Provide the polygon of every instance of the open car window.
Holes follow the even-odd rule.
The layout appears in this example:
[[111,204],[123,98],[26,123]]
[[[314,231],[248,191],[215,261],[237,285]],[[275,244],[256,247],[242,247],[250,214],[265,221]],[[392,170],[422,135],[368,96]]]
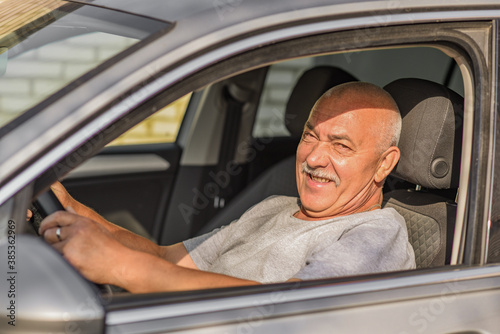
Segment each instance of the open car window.
[[[253,137],[265,137],[271,135],[277,137],[290,135],[285,125],[285,113],[286,105],[294,84],[305,71],[313,67],[322,65],[335,66],[348,72],[359,80],[373,83],[382,87],[398,78],[421,78],[437,82],[446,85],[459,94],[463,96],[464,90],[460,72],[457,63],[450,57],[438,49],[429,47],[414,47],[410,48],[374,50],[370,52],[350,52],[293,60],[275,64],[269,68],[264,89],[262,93],[253,131]],[[272,127],[273,131],[268,130]]]
[[[287,102],[301,74],[310,69],[325,66],[355,74],[357,78],[384,86],[400,78],[417,78],[427,80],[448,88],[459,96],[464,95],[463,80],[456,61],[440,49],[429,47],[402,47],[342,53],[282,61],[219,81],[204,88],[196,94],[205,96],[191,107],[198,113],[187,117],[193,120],[184,124],[184,131],[192,136],[184,143],[177,143],[175,150],[182,149],[182,156],[190,155],[193,150],[197,153],[198,163],[168,161],[173,167],[166,172],[177,173],[177,179],[168,190],[169,201],[159,202],[155,191],[150,197],[135,197],[135,203],[123,198],[123,204],[116,200],[112,205],[106,206],[106,198],[114,198],[125,192],[124,196],[132,197],[141,186],[137,184],[128,191],[122,186],[107,196],[106,189],[96,176],[88,178],[89,186],[81,187],[90,164],[86,164],[71,173],[65,183],[76,196],[118,225],[140,232],[145,236],[163,244],[178,242],[229,223],[257,203],[242,201],[242,210],[230,217],[226,214],[235,208],[233,203],[241,200],[242,194],[254,192],[257,197],[260,189],[252,188],[253,182],[257,182],[278,163],[293,156],[297,146],[297,137],[265,140],[256,134],[256,128],[260,128],[261,133],[276,135],[276,128],[286,129],[286,118],[274,115],[271,123],[259,120],[259,115],[273,108],[275,113],[278,107],[271,105],[273,97],[280,96],[280,112],[284,115]],[[157,120],[160,127],[164,111],[174,113],[168,108],[179,108],[181,117],[190,96],[186,96],[164,107],[161,98],[150,102],[158,111],[111,144],[120,143],[126,146],[136,142],[146,152],[149,145],[158,141],[148,141],[148,129],[153,131]],[[245,107],[245,120],[228,125],[232,129],[210,128],[206,119],[213,121],[223,120],[230,113],[239,111],[228,107],[226,88],[236,83],[254,88],[254,94]],[[288,179],[283,178],[283,188],[272,188],[273,180],[269,180],[268,187],[274,191],[267,194],[296,196],[295,176],[286,174]],[[97,157],[101,160],[108,158],[117,159],[122,156],[121,166],[131,165],[124,159],[128,148],[138,160],[138,148],[133,145],[115,150],[107,150]],[[396,177],[390,177],[386,182],[386,192],[421,188],[422,184],[406,182]],[[200,146],[218,139],[222,141],[211,144],[210,148],[220,146],[220,151],[213,159],[222,159],[218,166],[201,159],[208,152],[200,152]],[[448,229],[447,240],[442,243],[447,250],[446,264],[450,264],[450,251],[453,238],[454,210],[450,210],[449,226],[433,226],[439,230]],[[454,203],[457,197],[458,186],[443,190],[431,190],[442,196],[442,200]],[[141,213],[140,207],[147,207],[152,198],[162,209],[154,217],[148,209]],[[114,183],[124,183],[127,176],[121,176],[114,181],[109,179],[113,173],[106,172],[107,182],[111,188]],[[394,61],[402,55],[413,56],[413,62],[407,63],[407,57],[397,65]],[[232,140],[221,140],[222,132],[233,130]],[[167,154],[167,147],[162,154],[159,147],[154,145],[150,148],[159,156]],[[96,195],[89,183],[97,183],[100,190]],[[461,131],[461,119],[456,119],[457,131]],[[412,238],[419,242],[418,227]],[[142,175],[138,172],[127,178],[131,180]],[[458,148],[454,154],[458,160],[462,151]],[[236,172],[227,169],[227,164],[234,164],[233,168]],[[428,149],[427,144],[415,150]],[[277,73],[286,79],[276,79]],[[422,193],[430,191],[424,187]]]

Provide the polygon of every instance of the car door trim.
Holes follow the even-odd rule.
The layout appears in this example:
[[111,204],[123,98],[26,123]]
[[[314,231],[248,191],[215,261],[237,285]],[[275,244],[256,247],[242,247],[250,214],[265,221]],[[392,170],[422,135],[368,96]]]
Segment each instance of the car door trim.
[[140,173],[160,172],[168,170],[170,167],[170,163],[164,159],[155,154],[122,154],[118,155],[101,155],[91,158],[68,174],[67,179],[73,179],[94,177]]
[[[123,326],[132,323],[170,319],[180,317],[240,309],[256,306],[274,305],[275,309],[278,305],[300,302],[355,295],[366,294],[366,298],[354,298],[350,299],[353,305],[339,304],[341,308],[372,304],[368,293],[383,291],[388,302],[413,298],[411,292],[406,297],[397,291],[401,289],[422,288],[427,291],[425,295],[432,296],[432,286],[443,284],[454,284],[460,286],[460,293],[470,292],[492,288],[480,283],[484,279],[493,278],[492,283],[498,287],[499,268],[498,264],[484,267],[474,267],[451,271],[446,268],[433,271],[423,271],[421,275],[417,275],[413,272],[397,273],[386,273],[377,278],[372,278],[350,282],[346,285],[340,278],[337,285],[334,278],[329,283],[319,284],[315,286],[302,288],[291,284],[272,287],[269,292],[236,296],[229,298],[224,298],[225,294],[209,299],[191,301],[182,303],[174,302],[153,305],[140,308],[128,309],[107,310],[106,327]],[[319,312],[318,308],[324,308],[313,303],[311,312]],[[333,304],[328,309],[335,309],[337,305]],[[277,316],[280,312],[276,311],[271,316]],[[280,298],[272,298],[278,294]],[[419,298],[424,297],[420,293]],[[454,293],[459,292],[455,289]]]

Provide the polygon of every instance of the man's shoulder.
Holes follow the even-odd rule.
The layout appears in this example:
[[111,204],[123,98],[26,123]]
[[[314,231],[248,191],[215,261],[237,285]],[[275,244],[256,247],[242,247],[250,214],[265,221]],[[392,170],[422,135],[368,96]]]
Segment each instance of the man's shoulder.
[[379,210],[375,210],[374,213],[375,213],[374,217],[378,218],[385,221],[389,221],[399,225],[406,226],[406,223],[404,217],[397,211],[394,208],[390,207],[386,207]]
[[406,225],[405,220],[395,209],[391,208],[385,208],[371,211],[352,214],[344,217],[346,227],[350,227],[352,228],[356,226],[369,224],[375,228],[380,225],[385,227],[402,228],[406,229]]
[[371,217],[375,218],[386,219],[395,220],[399,221],[404,219],[394,208],[390,207],[386,207],[381,209],[367,212]]
[[396,211],[396,210],[391,207],[386,207],[384,208],[370,211],[362,212],[354,215],[358,215],[362,218],[380,219],[384,219],[399,220],[404,218]]

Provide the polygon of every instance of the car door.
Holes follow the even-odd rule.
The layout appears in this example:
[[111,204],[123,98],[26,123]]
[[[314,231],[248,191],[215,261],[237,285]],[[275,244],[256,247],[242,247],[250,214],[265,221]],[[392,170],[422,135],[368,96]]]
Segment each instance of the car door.
[[[74,158],[97,154],[102,147],[85,147],[98,137],[106,143],[150,114],[150,103],[171,102],[182,96],[225,78],[279,61],[328,53],[338,53],[379,48],[403,48],[425,45],[442,50],[457,61],[461,69],[465,97],[464,137],[455,234],[452,240],[453,254],[447,266],[402,272],[228,289],[168,293],[106,296],[89,291],[88,284],[60,259],[53,266],[57,272],[41,270],[44,274],[40,284],[58,283],[49,290],[29,288],[28,284],[23,284],[24,298],[29,298],[31,293],[41,296],[34,305],[39,305],[45,291],[52,292],[63,286],[70,297],[72,289],[65,288],[74,284],[83,287],[75,299],[89,297],[97,311],[86,319],[100,331],[111,333],[181,332],[204,333],[278,332],[307,333],[353,332],[406,333],[495,332],[498,327],[498,264],[485,265],[485,233],[490,221],[491,198],[497,195],[489,182],[493,168],[494,122],[497,114],[491,105],[496,98],[495,91],[497,59],[489,53],[496,49],[497,34],[495,17],[498,11],[461,8],[434,7],[433,11],[416,4],[409,7],[387,12],[387,3],[372,3],[369,9],[350,4],[320,6],[314,10],[298,7],[270,21],[237,22],[231,30],[244,29],[245,33],[216,45],[208,44],[207,50],[199,50],[186,61],[173,68],[169,62],[176,53],[167,54],[155,73],[153,82],[133,81],[137,89],[129,91],[125,98],[102,109],[86,136],[78,132],[70,149],[53,157],[40,174],[30,174],[29,186],[16,186],[9,180],[3,182],[16,190],[2,189],[7,199],[1,210],[23,216],[33,190],[45,189],[60,176],[53,173],[62,167],[73,169],[69,162]],[[179,165],[185,167],[196,166],[196,162],[207,162],[197,155],[199,145],[209,145],[198,138],[191,143],[187,134]],[[25,243],[38,245],[29,250],[46,250],[48,259],[55,259],[56,254],[41,242]],[[67,268],[70,283],[65,283],[57,274],[60,268]],[[61,307],[54,322],[64,323],[68,315]],[[236,8],[259,11],[250,2],[241,2]],[[198,110],[191,125],[207,124]],[[30,272],[35,267],[35,258],[24,267],[24,272]],[[164,40],[151,43],[149,51],[159,48]],[[75,328],[83,330],[81,317]],[[212,129],[217,129],[218,122],[211,122]],[[145,90],[151,93],[141,100]],[[49,294],[45,299],[55,298]]]
[[226,289],[223,294],[201,292],[189,299],[181,301],[172,296],[161,299],[161,305],[148,305],[147,298],[142,298],[144,308],[136,298],[136,309],[110,309],[106,322],[109,333],[142,333],[146,332],[179,333],[183,332],[196,333],[329,333],[333,332],[352,333],[471,333],[494,332],[499,323],[497,314],[498,306],[498,266],[479,268],[463,268],[457,272],[445,270],[431,270],[419,273],[389,274],[365,277],[361,280],[356,278],[319,281],[312,283],[283,284],[262,288],[238,289]]

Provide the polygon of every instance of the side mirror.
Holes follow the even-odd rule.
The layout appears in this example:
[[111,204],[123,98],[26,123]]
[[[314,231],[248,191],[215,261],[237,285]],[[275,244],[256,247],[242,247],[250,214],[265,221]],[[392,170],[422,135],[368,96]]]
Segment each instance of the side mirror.
[[0,310],[0,333],[104,333],[104,310],[97,290],[71,267],[59,254],[40,238],[29,235],[12,235],[6,241],[2,240],[0,246],[0,253],[2,257],[0,264],[0,272],[2,276],[0,280],[0,290],[4,301]]

